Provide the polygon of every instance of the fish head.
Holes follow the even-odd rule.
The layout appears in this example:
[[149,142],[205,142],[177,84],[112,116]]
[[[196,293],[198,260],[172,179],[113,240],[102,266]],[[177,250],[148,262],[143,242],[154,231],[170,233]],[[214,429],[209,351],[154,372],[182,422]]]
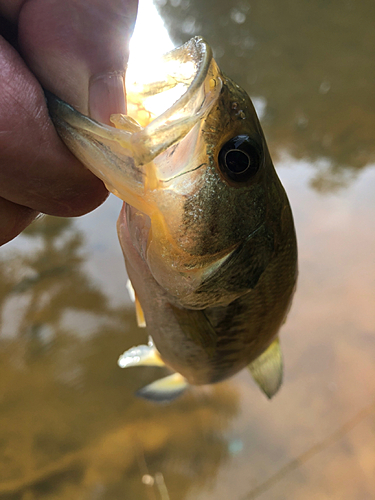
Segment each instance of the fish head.
[[[154,73],[147,71],[132,85],[127,85],[129,115],[113,115],[111,119],[115,127],[106,126],[82,115],[62,101],[49,97],[51,115],[61,136],[76,156],[105,183],[108,189],[126,202],[127,225],[133,242],[157,282],[177,305],[194,309],[227,305],[254,286],[271,259],[279,237],[282,215],[288,205],[287,198],[275,172],[255,110],[246,92],[221,72],[213,58],[210,47],[202,38],[196,37],[163,57]],[[288,223],[294,232],[291,218]]]

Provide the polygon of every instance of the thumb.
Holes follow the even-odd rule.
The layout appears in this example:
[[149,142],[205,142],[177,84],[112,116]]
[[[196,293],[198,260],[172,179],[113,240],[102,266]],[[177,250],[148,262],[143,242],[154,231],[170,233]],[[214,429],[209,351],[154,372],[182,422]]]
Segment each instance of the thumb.
[[19,42],[23,55],[29,66],[43,86],[69,103],[82,113],[88,114],[102,122],[109,123],[109,116],[116,112],[125,112],[125,96],[124,79],[129,52],[129,41],[134,27],[137,10],[137,0],[30,0],[24,4],[19,17]]

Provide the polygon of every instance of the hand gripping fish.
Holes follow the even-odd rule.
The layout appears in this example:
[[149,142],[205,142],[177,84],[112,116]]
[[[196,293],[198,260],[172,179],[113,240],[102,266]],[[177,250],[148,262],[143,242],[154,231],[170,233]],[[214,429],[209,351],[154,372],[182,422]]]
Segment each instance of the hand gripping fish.
[[247,366],[255,380],[269,398],[275,394],[282,382],[282,360],[277,333],[289,310],[297,278],[297,247],[292,215],[287,197],[273,166],[261,127],[250,99],[243,90],[219,70],[209,46],[202,38],[197,37],[164,56],[151,81],[136,82],[133,88],[128,87],[128,115],[112,115],[113,128],[99,123],[80,113],[54,96],[47,95],[50,112],[58,132],[71,151],[96,175],[103,180],[108,189],[125,202],[118,221],[118,231],[129,277],[135,291],[138,322],[148,327],[150,344],[131,348],[120,357],[119,364],[123,367],[142,365],[166,366],[174,373],[152,383],[139,391],[140,396],[159,401],[172,400],[190,384],[211,384],[231,376]]

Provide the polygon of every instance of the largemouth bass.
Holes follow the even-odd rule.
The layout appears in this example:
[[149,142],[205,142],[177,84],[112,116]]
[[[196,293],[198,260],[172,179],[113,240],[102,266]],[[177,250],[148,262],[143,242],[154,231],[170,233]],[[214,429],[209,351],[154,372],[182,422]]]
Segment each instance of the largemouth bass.
[[119,366],[164,365],[175,373],[139,390],[140,395],[155,400],[169,400],[181,393],[189,383],[197,385],[215,383],[233,375],[247,366],[258,384],[270,398],[274,395],[282,382],[282,359],[277,335],[290,307],[297,276],[297,249],[293,218],[286,194],[275,171],[256,112],[247,93],[219,70],[209,46],[202,38],[197,37],[164,56],[157,68],[159,74],[128,89],[128,115],[112,115],[113,128],[81,114],[54,96],[47,95],[50,112],[59,134],[70,149],[92,172],[103,180],[109,190],[125,202],[118,221],[118,231],[130,280],[135,290],[139,325],[146,325],[151,339],[148,345],[131,348],[120,357]]

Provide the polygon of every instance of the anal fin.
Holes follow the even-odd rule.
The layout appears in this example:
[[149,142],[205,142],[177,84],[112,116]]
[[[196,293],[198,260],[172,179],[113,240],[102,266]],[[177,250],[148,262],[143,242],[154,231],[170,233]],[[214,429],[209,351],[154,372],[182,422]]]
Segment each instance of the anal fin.
[[[172,401],[180,395],[189,385],[186,379],[180,373],[173,373],[173,374],[155,381],[137,391],[136,395],[145,399],[156,402],[165,403]],[[139,366],[157,366],[164,367],[166,366],[154,345],[151,336],[147,345],[141,345],[130,348],[121,355],[118,360],[119,367],[123,368]]]
[[137,391],[136,395],[150,401],[161,403],[168,403],[180,396],[188,387],[188,382],[182,375],[178,373],[173,374],[155,381]]
[[248,368],[253,378],[258,385],[268,398],[272,398],[276,393],[282,384],[283,372],[283,366],[282,355],[278,337],[271,344],[258,358],[248,365]]

